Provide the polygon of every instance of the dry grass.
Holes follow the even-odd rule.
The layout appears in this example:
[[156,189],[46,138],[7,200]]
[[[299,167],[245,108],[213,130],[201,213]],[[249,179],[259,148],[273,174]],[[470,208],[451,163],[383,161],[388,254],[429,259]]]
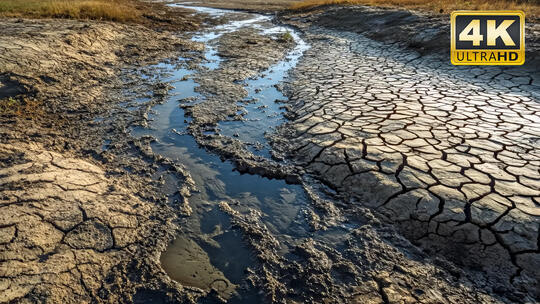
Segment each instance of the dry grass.
[[141,18],[142,13],[136,6],[136,2],[132,0],[0,0],[0,16],[9,17],[53,18],[85,19],[104,20],[123,22],[136,21]]
[[387,7],[398,7],[414,9],[426,10],[437,13],[449,13],[455,10],[520,10],[524,11],[527,17],[532,17],[536,18],[540,17],[540,0],[517,1],[507,0],[417,0],[305,0],[293,4],[290,8],[296,10],[307,9],[325,5],[363,5]]
[[44,116],[44,111],[41,102],[30,100],[22,100],[11,98],[0,99],[0,116],[13,116],[26,119],[34,119],[39,118]]

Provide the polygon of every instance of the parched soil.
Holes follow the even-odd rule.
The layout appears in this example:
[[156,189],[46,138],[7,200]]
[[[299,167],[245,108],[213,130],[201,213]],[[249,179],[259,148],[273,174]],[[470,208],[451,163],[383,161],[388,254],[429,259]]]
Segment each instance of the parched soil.
[[[299,15],[284,15],[283,20],[303,29],[312,47],[292,75],[288,88],[291,105],[291,122],[283,126],[275,140],[274,147],[303,166],[319,180],[338,192],[349,205],[369,207],[385,221],[393,224],[410,240],[432,254],[441,254],[471,272],[487,275],[487,289],[521,302],[538,296],[540,254],[538,246],[540,217],[540,149],[538,138],[540,130],[540,76],[534,55],[528,57],[525,66],[512,68],[490,67],[456,67],[450,65],[447,56],[437,44],[444,31],[437,27],[437,22],[412,13],[360,8],[336,8]],[[538,24],[529,27],[530,53],[538,53]],[[360,21],[355,14],[366,15]]]
[[[219,124],[224,121],[242,121],[242,101],[249,95],[243,82],[283,59],[295,42],[273,38],[251,28],[240,28],[211,42],[222,60],[214,70],[200,67],[204,45],[193,42],[171,28],[66,20],[0,20],[0,171],[0,302],[97,303],[195,302],[204,296],[220,301],[219,286],[228,294],[236,289],[207,259],[196,265],[207,265],[207,282],[192,282],[189,288],[171,280],[159,264],[159,256],[179,230],[177,218],[191,215],[188,197],[195,184],[181,164],[155,153],[150,144],[157,139],[147,136],[132,138],[129,128],[148,125],[150,108],[165,102],[171,87],[153,64],[164,60],[179,66],[185,64],[170,58],[188,58],[201,100],[182,100],[180,104],[189,118],[189,131],[200,145],[231,161],[239,171],[299,183],[310,200],[299,220],[308,222],[309,232],[299,237],[278,235],[266,226],[263,212],[223,201],[218,206],[243,237],[256,259],[256,265],[245,270],[247,285],[271,303],[476,303],[533,302],[538,299],[540,174],[539,133],[539,73],[534,64],[516,68],[483,67],[461,68],[450,66],[438,42],[444,40],[443,22],[409,12],[351,7],[280,15],[278,20],[302,31],[304,39],[311,45],[284,85],[288,121],[271,138],[273,159],[254,155],[241,140],[220,134]],[[203,18],[180,12],[186,29],[194,30]],[[200,258],[202,249],[186,238],[180,249]],[[532,54],[536,52],[538,26],[529,26]],[[207,20],[207,24],[225,22],[226,17]]]
[[[149,299],[165,301],[191,301],[203,292],[195,290],[188,291],[168,278],[159,265],[159,255],[174,235],[177,228],[173,221],[183,206],[168,206],[158,181],[150,176],[160,166],[185,181],[189,177],[161,160],[152,159],[144,141],[133,141],[126,133],[126,126],[143,117],[143,112],[131,113],[115,110],[117,102],[126,100],[125,89],[130,86],[130,77],[139,78],[137,68],[163,59],[197,53],[201,46],[167,32],[158,32],[143,26],[85,21],[2,19],[0,23],[0,90],[2,94],[0,120],[0,302],[87,303],[145,302]],[[150,84],[150,88],[158,98],[165,88],[164,84]],[[200,20],[190,16],[192,30]],[[104,144],[104,138],[109,138],[112,145]],[[182,182],[177,188],[184,191]]]
[[[134,190],[145,187],[125,178],[108,178],[103,168],[86,160],[51,151],[36,143],[26,144],[12,142],[0,144],[0,157],[7,166],[0,171],[3,198],[1,202],[1,227],[0,231],[2,255],[0,270],[2,286],[0,302],[8,302],[16,300],[58,303],[102,301],[109,302],[126,301],[131,293],[137,298],[139,290],[144,290],[151,282],[136,282],[142,278],[128,278],[134,274],[154,276],[161,286],[175,286],[159,271],[153,247],[161,244],[147,241],[156,238],[155,233],[159,231],[158,226],[165,225],[174,230],[170,216],[135,195]],[[132,271],[139,268],[144,269],[139,273]],[[168,236],[162,235],[157,240]],[[119,293],[120,287],[125,291]]]

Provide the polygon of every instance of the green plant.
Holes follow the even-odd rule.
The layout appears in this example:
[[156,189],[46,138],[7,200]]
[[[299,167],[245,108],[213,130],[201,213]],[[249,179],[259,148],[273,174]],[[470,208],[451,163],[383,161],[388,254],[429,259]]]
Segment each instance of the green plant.
[[9,97],[4,99],[0,99],[0,115],[15,116],[28,119],[34,119],[40,117],[44,115],[44,110],[41,102],[36,100],[23,99],[23,100],[12,98],[14,97]]
[[294,38],[290,32],[291,31],[287,31],[283,33],[282,33],[280,37],[279,36],[279,41],[286,42],[293,42],[294,40]]
[[12,97],[9,97],[9,98],[1,100],[0,101],[0,113],[5,114],[9,113],[13,113],[17,111],[18,107],[20,106],[20,102]]

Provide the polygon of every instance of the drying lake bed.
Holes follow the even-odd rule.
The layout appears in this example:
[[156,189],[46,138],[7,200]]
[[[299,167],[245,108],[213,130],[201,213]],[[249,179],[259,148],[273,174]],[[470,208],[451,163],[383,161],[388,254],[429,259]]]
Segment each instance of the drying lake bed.
[[[271,303],[482,303],[533,302],[538,299],[540,163],[540,73],[534,65],[512,68],[487,67],[455,68],[448,63],[439,42],[444,38],[445,23],[436,18],[418,13],[365,7],[337,7],[314,11],[270,13],[263,7],[242,11],[171,2],[167,4],[167,16],[178,14],[189,26],[178,32],[167,26],[157,31],[138,26],[103,22],[2,20],[0,65],[0,98],[10,101],[2,109],[0,152],[0,209],[0,302]],[[535,50],[538,25],[527,27]],[[403,34],[414,19],[415,35]],[[382,25],[373,20],[389,20]]]

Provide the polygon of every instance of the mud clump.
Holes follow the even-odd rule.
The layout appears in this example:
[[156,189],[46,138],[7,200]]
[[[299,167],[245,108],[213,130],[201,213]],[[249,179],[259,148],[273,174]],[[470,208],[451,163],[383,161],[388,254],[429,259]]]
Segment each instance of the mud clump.
[[97,251],[104,251],[113,247],[113,239],[111,230],[109,228],[99,221],[89,221],[91,222],[86,222],[76,227],[66,235],[64,241],[71,247],[78,249],[93,249]]
[[[365,222],[365,226],[359,227],[329,243],[309,238],[301,238],[288,244],[280,243],[269,231],[261,220],[261,214],[255,211],[240,213],[234,210],[226,203],[221,203],[220,208],[231,216],[232,225],[242,231],[255,253],[260,264],[258,268],[248,270],[248,279],[254,287],[265,290],[269,301],[273,303],[307,302],[326,303],[355,303],[359,301],[367,301],[371,303],[386,303],[390,301],[421,302],[449,302],[492,303],[498,300],[471,287],[472,283],[457,268],[452,275],[449,270],[444,270],[391,229],[385,228],[376,220]],[[374,218],[368,209],[356,209],[350,213],[366,219]],[[292,248],[284,255],[284,247]]]

